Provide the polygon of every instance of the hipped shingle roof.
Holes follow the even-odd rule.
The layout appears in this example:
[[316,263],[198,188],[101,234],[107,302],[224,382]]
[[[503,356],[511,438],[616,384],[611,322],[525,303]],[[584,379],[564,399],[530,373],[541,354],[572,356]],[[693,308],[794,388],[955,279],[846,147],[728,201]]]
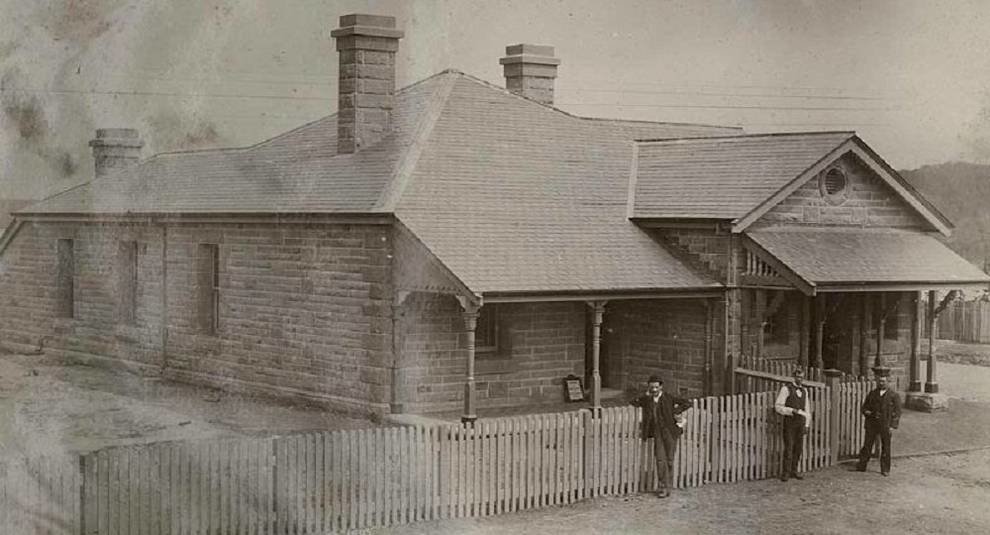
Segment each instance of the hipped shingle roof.
[[55,196],[22,211],[35,214],[371,213],[395,214],[433,254],[475,293],[545,291],[652,290],[719,287],[711,277],[693,271],[627,218],[628,180],[635,139],[735,134],[737,128],[581,118],[544,106],[463,74],[447,71],[397,92],[392,133],[377,144],[354,154],[336,154],[336,116],[325,118],[249,148],[157,155],[136,167]]

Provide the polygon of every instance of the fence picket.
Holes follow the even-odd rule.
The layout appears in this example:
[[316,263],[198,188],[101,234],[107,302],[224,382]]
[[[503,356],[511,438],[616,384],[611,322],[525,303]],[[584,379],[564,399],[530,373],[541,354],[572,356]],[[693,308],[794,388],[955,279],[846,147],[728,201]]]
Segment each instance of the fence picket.
[[433,520],[438,518],[438,511],[439,475],[441,475],[439,457],[439,427],[432,426],[424,430],[426,434],[425,453],[427,457],[427,478],[428,480],[426,488],[427,493],[426,512],[425,520]]
[[479,448],[482,440],[480,437],[480,424],[476,421],[470,425],[468,447],[469,454],[468,459],[468,475],[469,479],[467,516],[479,516],[480,487],[479,482],[480,478],[479,471],[482,465],[482,461]]

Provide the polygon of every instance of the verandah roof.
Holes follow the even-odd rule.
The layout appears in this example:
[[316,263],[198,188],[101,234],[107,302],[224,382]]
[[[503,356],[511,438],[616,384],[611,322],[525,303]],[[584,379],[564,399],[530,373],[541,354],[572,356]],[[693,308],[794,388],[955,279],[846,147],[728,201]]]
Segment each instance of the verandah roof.
[[763,254],[768,254],[808,285],[803,290],[813,293],[826,291],[899,290],[946,288],[986,288],[990,282],[990,277],[933,237],[921,232],[901,229],[827,228],[789,228],[775,227],[751,231],[746,234]]

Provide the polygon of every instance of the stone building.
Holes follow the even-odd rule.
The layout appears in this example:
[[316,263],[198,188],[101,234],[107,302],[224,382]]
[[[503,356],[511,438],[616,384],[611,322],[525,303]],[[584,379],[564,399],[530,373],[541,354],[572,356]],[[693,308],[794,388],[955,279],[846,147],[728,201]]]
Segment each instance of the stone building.
[[379,413],[463,412],[470,419],[480,409],[561,401],[565,376],[582,376],[593,400],[639,386],[648,373],[662,373],[670,390],[692,396],[724,392],[739,355],[780,356],[860,374],[879,351],[884,363],[903,375],[910,359],[919,291],[986,285],[988,277],[932,237],[949,233],[950,223],[851,131],[749,136],[737,128],[577,117],[553,107],[553,88],[559,62],[550,46],[516,45],[505,48],[505,89],[453,70],[395,90],[395,52],[402,34],[391,17],[349,14],[332,33],[339,53],[339,112],[250,147],[160,154],[140,162],[140,136],[129,129],[101,129],[92,143],[97,167],[95,180],[22,209],[0,241],[0,343],[16,348],[38,348],[85,362],[232,390],[312,401],[337,409]]

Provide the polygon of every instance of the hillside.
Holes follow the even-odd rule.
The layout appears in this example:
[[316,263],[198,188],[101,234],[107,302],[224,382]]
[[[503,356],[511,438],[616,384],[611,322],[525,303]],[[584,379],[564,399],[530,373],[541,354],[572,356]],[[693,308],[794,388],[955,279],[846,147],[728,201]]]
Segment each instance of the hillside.
[[978,266],[983,267],[985,262],[990,258],[990,165],[985,165],[956,162],[934,165],[927,165],[915,170],[899,171],[903,176],[942,211],[955,225],[953,234],[947,243],[954,250]]

